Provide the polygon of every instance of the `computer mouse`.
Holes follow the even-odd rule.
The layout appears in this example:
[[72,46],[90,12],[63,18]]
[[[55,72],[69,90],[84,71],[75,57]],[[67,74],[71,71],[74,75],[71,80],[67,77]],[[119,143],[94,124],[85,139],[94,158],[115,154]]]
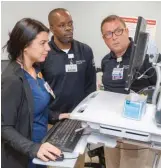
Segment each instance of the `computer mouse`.
[[64,154],[62,153],[59,158],[59,156],[56,156],[56,160],[54,161],[63,161],[64,159]]
[[[63,161],[64,159],[64,154],[63,153],[59,156],[52,154],[56,157],[55,161]],[[54,161],[52,160],[48,157],[47,156],[45,157],[49,159],[49,161]]]

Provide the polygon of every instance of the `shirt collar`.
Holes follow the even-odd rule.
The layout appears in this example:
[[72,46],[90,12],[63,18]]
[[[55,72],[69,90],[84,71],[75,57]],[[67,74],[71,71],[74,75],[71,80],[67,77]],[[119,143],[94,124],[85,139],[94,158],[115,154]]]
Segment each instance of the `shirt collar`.
[[[76,44],[76,40],[73,39],[72,43],[71,41],[71,47],[68,53],[78,52],[76,51],[78,51],[78,46]],[[52,35],[51,40],[49,43],[53,49],[56,49],[54,50],[61,52],[65,52],[59,48],[55,43],[54,40],[54,35],[53,37]]]

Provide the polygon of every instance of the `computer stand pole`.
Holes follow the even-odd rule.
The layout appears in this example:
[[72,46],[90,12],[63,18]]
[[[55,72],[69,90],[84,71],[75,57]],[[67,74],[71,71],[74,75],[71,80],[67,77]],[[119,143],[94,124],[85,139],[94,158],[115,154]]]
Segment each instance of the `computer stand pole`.
[[153,63],[153,67],[155,68],[157,77],[156,85],[153,95],[152,100],[152,104],[156,105],[156,111],[157,113],[159,112],[160,114],[156,114],[156,118],[157,117],[159,117],[159,119],[157,118],[156,123],[158,126],[161,126],[161,66],[161,62],[159,63]]
[[155,68],[157,77],[156,85],[153,95],[152,99],[152,103],[156,105],[157,101],[157,97],[160,90],[161,84],[161,63],[153,63],[153,67]]
[[[161,62],[159,63],[153,63],[153,67],[154,67],[156,71],[157,79],[156,86],[153,94],[152,101],[153,104],[156,105],[156,111],[155,118],[157,126],[159,126],[160,128],[161,124]],[[159,164],[160,157],[156,151],[155,156],[153,166],[152,168],[157,168],[158,166],[158,162]],[[156,117],[160,117],[159,119]],[[158,98],[158,102],[157,100]],[[158,111],[158,115],[157,113]]]

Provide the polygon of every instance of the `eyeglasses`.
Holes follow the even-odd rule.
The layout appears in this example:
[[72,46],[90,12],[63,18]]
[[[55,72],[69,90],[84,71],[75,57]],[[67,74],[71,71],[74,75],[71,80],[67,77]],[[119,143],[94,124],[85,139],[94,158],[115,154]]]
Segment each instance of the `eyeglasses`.
[[121,28],[119,29],[117,29],[113,31],[114,32],[109,31],[105,34],[103,36],[104,38],[109,39],[113,37],[113,33],[114,34],[117,36],[119,36],[123,34],[123,31],[126,29]]

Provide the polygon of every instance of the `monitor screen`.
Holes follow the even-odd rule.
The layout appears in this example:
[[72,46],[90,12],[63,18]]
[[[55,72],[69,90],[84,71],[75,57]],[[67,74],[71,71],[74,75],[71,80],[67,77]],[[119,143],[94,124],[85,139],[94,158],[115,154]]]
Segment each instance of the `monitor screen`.
[[136,78],[137,73],[141,67],[144,61],[148,45],[149,34],[147,33],[146,32],[146,20],[144,18],[140,17],[138,17],[138,21],[137,23],[136,30],[134,38],[134,44],[133,44],[131,53],[130,57],[129,68],[128,70],[126,79],[125,90],[129,90],[133,82]]

